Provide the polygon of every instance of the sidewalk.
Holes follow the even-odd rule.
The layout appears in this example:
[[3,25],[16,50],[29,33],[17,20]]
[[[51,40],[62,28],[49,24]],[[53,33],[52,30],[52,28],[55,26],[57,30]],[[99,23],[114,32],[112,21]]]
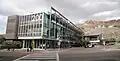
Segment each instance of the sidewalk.
[[6,50],[8,49],[2,49],[4,50],[0,50],[0,52],[12,52],[20,53],[27,54],[38,53],[47,52],[47,50],[34,50],[30,52],[30,50],[28,53],[26,49],[14,49],[14,52],[12,48],[10,51]]
[[120,49],[102,49],[105,51],[120,51]]
[[46,49],[46,51],[53,52],[60,52],[67,51],[73,48],[57,48],[55,49]]
[[111,46],[107,46],[106,48],[106,46],[101,50],[108,51],[120,51],[120,48],[117,48],[120,46],[113,45]]
[[[13,51],[13,49],[9,49],[11,50],[9,51],[7,49],[3,49],[1,50],[0,51],[0,52],[23,52],[27,52],[27,49],[14,49],[15,50]],[[40,50],[33,50],[32,52],[45,51],[55,51],[64,50],[71,49],[69,48],[62,48],[58,49],[60,48],[54,48],[56,49],[52,49]]]

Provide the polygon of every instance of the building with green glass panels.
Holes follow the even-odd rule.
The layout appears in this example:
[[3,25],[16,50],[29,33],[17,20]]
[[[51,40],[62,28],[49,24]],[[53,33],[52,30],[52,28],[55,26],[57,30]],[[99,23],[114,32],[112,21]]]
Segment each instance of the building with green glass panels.
[[70,47],[71,45],[71,43],[80,42],[82,41],[83,31],[79,28],[77,27],[70,21],[56,10],[52,7],[51,7],[50,11],[47,13],[44,12],[38,13],[27,15],[19,15],[9,16],[8,19],[6,34],[6,40],[21,41],[22,43],[22,48],[27,48],[31,46],[35,49],[40,49],[57,48],[59,45],[62,48]]

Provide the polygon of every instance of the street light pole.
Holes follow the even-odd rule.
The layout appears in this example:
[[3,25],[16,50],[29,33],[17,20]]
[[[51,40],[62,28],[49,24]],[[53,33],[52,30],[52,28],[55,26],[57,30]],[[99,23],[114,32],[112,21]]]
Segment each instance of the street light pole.
[[104,50],[105,48],[105,41],[103,37],[103,34],[104,22],[101,23],[103,23],[101,28],[102,38],[101,39],[103,40]]

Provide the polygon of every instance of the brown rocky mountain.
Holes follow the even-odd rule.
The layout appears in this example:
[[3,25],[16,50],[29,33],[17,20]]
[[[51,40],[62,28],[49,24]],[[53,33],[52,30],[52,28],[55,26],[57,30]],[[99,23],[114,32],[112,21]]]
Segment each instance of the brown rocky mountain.
[[120,19],[116,20],[110,20],[104,21],[92,20],[88,20],[81,24],[77,24],[77,26],[81,28],[85,33],[86,35],[97,34],[102,34],[102,32],[104,36],[102,37],[109,38],[113,38],[120,37]]
[[120,28],[120,19],[116,20],[112,20],[104,21],[92,20],[88,20],[86,21],[82,24],[77,24],[78,27],[82,28],[83,31],[86,32],[92,29],[99,27],[115,27]]

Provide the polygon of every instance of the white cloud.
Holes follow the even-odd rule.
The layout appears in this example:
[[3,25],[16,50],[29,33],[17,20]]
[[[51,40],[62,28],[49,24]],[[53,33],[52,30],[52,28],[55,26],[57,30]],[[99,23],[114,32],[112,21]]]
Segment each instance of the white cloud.
[[81,5],[82,8],[88,11],[88,12],[93,14],[94,13],[98,12],[111,10],[116,9],[118,8],[119,2],[106,0],[96,0],[92,1],[89,1]]
[[1,4],[0,5],[1,8],[0,9],[1,13],[0,11],[0,14],[5,15],[11,15],[20,14],[24,12],[26,12],[22,9],[18,8],[18,7],[15,3],[14,1],[2,0]]
[[101,12],[93,14],[93,16],[106,16],[110,15],[115,11],[103,11],[105,12]]
[[7,19],[7,16],[0,15],[0,34],[5,34],[6,32]]
[[0,25],[2,25],[7,22],[7,16],[0,15]]
[[116,10],[106,11],[95,13],[88,18],[90,19],[103,20],[118,19],[120,18],[120,10],[118,9],[114,9]]
[[[92,16],[115,16],[118,15],[118,13],[120,13],[120,10],[104,11],[103,12],[99,12],[92,15]],[[120,15],[120,14],[119,14]]]
[[118,2],[108,1],[102,1],[98,0],[100,1],[96,0],[98,1],[91,1],[93,2],[90,1],[86,2],[86,3],[81,5],[81,7],[88,8],[88,7],[93,8],[91,7],[98,8],[96,7],[100,8],[97,6],[104,5],[114,6],[118,4]]
[[[0,29],[1,29],[3,29],[3,27],[6,27],[5,24],[6,26],[6,20],[8,15],[21,14],[19,15],[33,13],[44,11],[48,11],[49,7],[52,6],[54,7],[59,11],[66,17],[72,21],[74,21],[74,23],[83,22],[85,18],[86,19],[88,20],[91,19],[102,19],[113,18],[118,17],[120,16],[119,12],[120,13],[119,9],[120,11],[119,5],[120,7],[120,1],[118,0],[113,0],[115,1],[111,0],[0,0],[0,24],[4,24],[3,25],[0,25],[1,26],[2,26],[2,28],[1,28]],[[3,33],[4,30],[2,30]]]
[[32,13],[37,13],[35,12],[39,13],[37,12],[47,11],[47,7],[44,0],[1,0],[0,5],[0,31],[1,33],[5,33],[6,31],[6,30],[7,16],[12,15],[20,15]]
[[44,0],[2,0],[2,2],[0,2],[0,12],[1,10],[0,14],[6,15],[10,15],[21,14],[25,14],[33,12],[32,13],[38,12],[45,11],[46,11],[47,7],[47,5]]

